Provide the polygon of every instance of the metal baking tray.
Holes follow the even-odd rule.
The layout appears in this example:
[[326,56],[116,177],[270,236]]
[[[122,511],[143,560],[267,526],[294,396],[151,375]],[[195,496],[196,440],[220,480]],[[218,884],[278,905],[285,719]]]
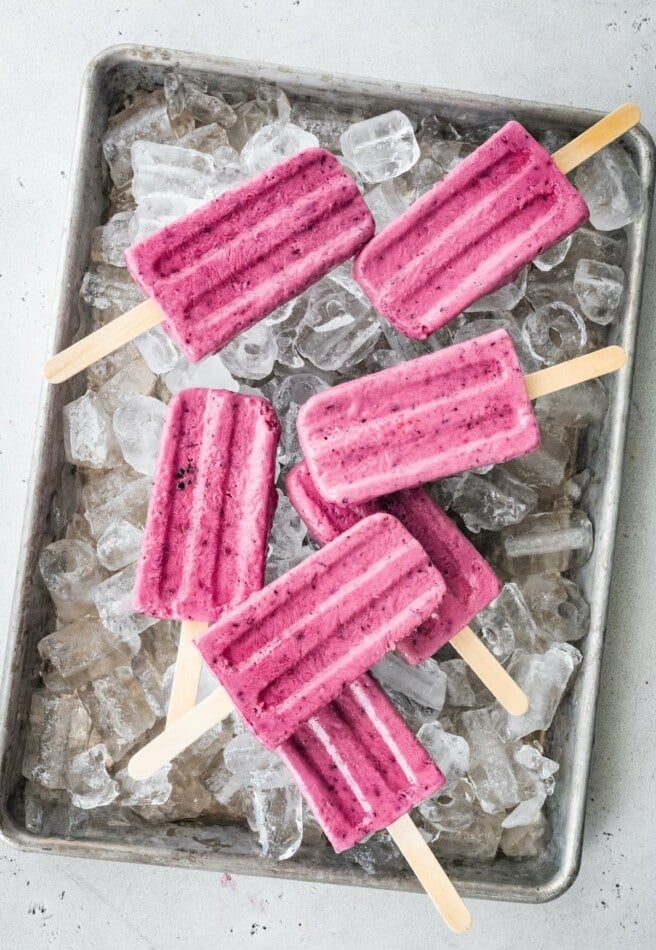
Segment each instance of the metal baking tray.
[[[239,873],[406,890],[419,888],[403,861],[371,877],[345,855],[337,857],[330,848],[304,845],[290,861],[278,862],[261,857],[245,829],[235,825],[190,823],[112,828],[111,824],[78,840],[31,835],[25,828],[21,808],[21,761],[31,692],[38,680],[37,643],[52,621],[52,607],[36,566],[41,547],[60,535],[73,509],[73,470],[63,459],[62,406],[81,394],[81,378],[60,386],[44,387],[36,433],[34,462],[7,646],[0,725],[0,833],[7,842],[28,850],[97,858],[230,871]],[[598,119],[598,112],[379,81],[299,71],[277,66],[136,46],[119,46],[103,52],[91,63],[84,78],[63,244],[63,256],[50,351],[55,352],[70,344],[80,331],[79,287],[89,256],[92,229],[100,223],[107,204],[108,178],[102,160],[101,139],[107,120],[127,91],[161,85],[165,72],[173,68],[190,77],[200,76],[212,86],[267,80],[308,99],[343,105],[366,105],[372,114],[397,107],[418,117],[433,112],[464,127],[513,116],[536,132],[551,127],[575,134]],[[548,753],[562,762],[555,793],[547,807],[554,835],[545,853],[536,858],[517,860],[500,857],[489,863],[460,860],[444,863],[464,896],[539,903],[557,897],[574,881],[579,866],[604,633],[620,493],[624,449],[649,216],[648,208],[639,223],[630,229],[624,318],[611,331],[611,342],[621,343],[629,354],[628,368],[608,382],[610,405],[596,457],[596,489],[589,506],[597,537],[592,558],[579,578],[591,605],[591,630],[581,645],[585,657],[573,690],[561,706],[549,736]],[[623,137],[651,199],[654,176],[654,144],[641,127]]]

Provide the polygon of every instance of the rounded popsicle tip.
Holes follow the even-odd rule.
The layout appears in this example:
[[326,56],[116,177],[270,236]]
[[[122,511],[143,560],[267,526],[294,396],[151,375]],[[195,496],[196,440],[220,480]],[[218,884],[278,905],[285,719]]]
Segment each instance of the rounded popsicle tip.
[[526,694],[512,680],[514,688],[508,689],[507,693],[504,697],[502,703],[508,713],[515,716],[522,716],[526,714],[530,707],[530,703]]
[[61,362],[58,358],[59,354],[47,360],[43,368],[43,374],[46,381],[51,384],[55,384],[65,381],[68,377],[61,367]]
[[137,752],[130,760],[127,766],[127,770],[129,777],[136,781],[143,781],[151,777],[157,769],[153,769],[150,764],[148,756],[142,756],[141,752]]
[[623,109],[628,122],[629,120],[632,125],[637,125],[641,120],[641,108],[635,103],[629,102],[624,104]]
[[459,906],[447,915],[444,915],[445,922],[450,930],[455,933],[466,933],[471,928],[473,920],[470,912],[464,903],[460,902]]
[[607,372],[611,372],[620,369],[626,364],[628,357],[626,352],[620,345],[611,345],[605,349],[608,368]]

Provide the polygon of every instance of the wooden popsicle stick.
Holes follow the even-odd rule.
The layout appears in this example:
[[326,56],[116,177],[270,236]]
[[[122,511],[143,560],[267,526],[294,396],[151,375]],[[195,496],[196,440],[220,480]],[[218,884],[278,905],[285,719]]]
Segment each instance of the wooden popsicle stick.
[[564,175],[625,133],[640,122],[641,115],[639,107],[633,103],[625,103],[607,115],[552,155],[553,160],[557,167]]
[[196,705],[196,699],[203,661],[201,653],[193,644],[193,640],[207,630],[208,626],[207,622],[183,621],[181,625],[180,636],[167,715],[166,725],[167,729],[171,726]]
[[620,346],[609,346],[527,375],[524,380],[529,398],[533,399],[601,376],[618,370],[626,364],[627,353]]
[[458,653],[506,710],[512,715],[521,716],[529,710],[529,701],[527,696],[483,643],[479,639],[473,630],[468,625],[449,641]]
[[472,920],[471,915],[452,883],[428,846],[408,814],[388,826],[388,831],[449,928],[456,933],[463,933],[471,927]]
[[136,753],[128,764],[128,773],[134,780],[145,780],[151,776],[233,711],[234,705],[231,699],[221,686],[193,708]]
[[49,359],[44,366],[44,377],[50,384],[63,382],[114,351],[137,336],[159,324],[164,318],[163,312],[155,301],[148,299]]

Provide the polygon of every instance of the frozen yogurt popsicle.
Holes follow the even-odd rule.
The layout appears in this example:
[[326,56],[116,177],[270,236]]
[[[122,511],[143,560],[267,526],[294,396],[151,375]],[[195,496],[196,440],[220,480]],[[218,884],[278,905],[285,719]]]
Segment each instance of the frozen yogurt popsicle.
[[584,198],[558,169],[551,156],[517,121],[510,121],[458,165],[407,210],[376,235],[355,260],[354,275],[378,311],[407,336],[422,340],[466,309],[474,301],[510,281],[517,272],[545,249],[571,233],[590,216]]
[[311,397],[299,410],[297,421],[299,439],[312,478],[324,498],[342,505],[353,505],[472,468],[499,463],[536,449],[540,442],[540,432],[529,400],[619,370],[626,362],[626,352],[619,346],[606,347],[523,377],[509,334],[499,330],[339,385]]
[[341,504],[357,504],[408,487],[484,465],[499,463],[538,448],[540,435],[511,338],[505,330],[499,330],[334,387],[310,398],[300,409],[297,421],[300,443],[312,477],[323,497]]
[[185,389],[170,399],[152,491],[133,597],[134,609],[153,616],[178,620],[214,621],[231,605],[239,603],[263,586],[268,537],[276,502],[274,469],[280,427],[275,411],[265,399],[212,389]]
[[299,727],[277,750],[289,768],[335,850],[341,853],[367,836],[386,827],[441,787],[446,780],[382,691],[366,673],[344,689],[334,701],[321,709],[313,718]]
[[301,462],[288,473],[286,485],[289,496],[314,539],[325,543],[373,510],[383,510],[395,516],[420,543],[444,578],[446,590],[437,612],[397,645],[397,652],[410,664],[420,664],[449,641],[497,699],[511,714],[522,715],[529,706],[526,696],[468,625],[471,619],[500,593],[501,583],[481,555],[437,505],[423,488],[410,489],[358,506],[340,506],[323,499],[313,482],[306,465]]
[[420,545],[395,518],[380,512],[363,520],[239,606],[224,614],[196,643],[202,655],[256,736],[269,748],[275,748],[321,708],[422,623],[438,608],[444,594],[444,581]]
[[359,251],[374,233],[374,220],[354,181],[330,152],[314,147],[294,155],[220,196],[128,249],[125,256],[129,271],[150,299],[46,363],[46,378],[53,382],[62,381],[160,321],[191,362],[220,350],[226,343]]
[[238,604],[263,585],[268,536],[276,504],[275,481],[275,460],[280,428],[275,411],[266,400],[216,389],[189,389],[180,391],[170,401],[155,474],[133,596],[134,609],[156,617],[195,622],[183,623],[169,709],[169,724],[194,704],[202,661],[190,640],[207,627],[198,621],[214,621],[231,605]]
[[322,543],[328,542],[373,510],[384,510],[399,520],[422,546],[445,580],[445,592],[437,613],[397,644],[397,652],[410,663],[417,664],[431,656],[460,631],[500,593],[502,585],[483,557],[422,487],[403,491],[360,506],[340,506],[324,500],[316,487],[305,464],[301,462],[289,472],[286,482],[288,495],[313,538]]

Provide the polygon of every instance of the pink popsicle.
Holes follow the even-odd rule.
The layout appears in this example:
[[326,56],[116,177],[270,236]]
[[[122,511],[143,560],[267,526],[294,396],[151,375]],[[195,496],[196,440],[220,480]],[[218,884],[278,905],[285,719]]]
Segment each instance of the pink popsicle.
[[143,291],[157,302],[165,316],[163,326],[192,362],[219,350],[235,336],[295,296],[361,249],[374,233],[374,221],[354,181],[333,155],[322,149],[308,149],[259,174],[125,251],[128,269]]
[[420,545],[395,518],[381,512],[359,522],[325,547],[221,617],[205,634],[195,641],[204,658],[257,737],[269,748],[277,747],[300,726],[412,632],[436,610],[444,594],[444,581]]
[[301,462],[289,472],[286,482],[289,497],[315,540],[327,543],[373,510],[383,510],[397,518],[420,543],[444,578],[446,589],[437,613],[397,644],[397,652],[409,663],[418,664],[432,655],[457,634],[488,604],[500,593],[502,585],[485,560],[445,513],[439,508],[423,488],[406,490],[360,506],[340,506],[324,500],[316,487],[305,464]]
[[558,169],[547,151],[516,121],[510,121],[371,240],[355,260],[354,275],[378,311],[407,336],[422,340],[467,308],[471,303],[506,283],[543,250],[568,235],[590,216],[585,200]]
[[228,605],[239,603],[263,585],[268,536],[276,503],[274,480],[275,459],[280,427],[274,410],[265,399],[220,390],[185,389],[172,398],[169,407],[151,497],[132,604],[136,610],[156,617],[202,621],[216,620]]
[[277,749],[290,770],[336,852],[344,851],[374,832],[386,827],[443,786],[445,779],[380,688],[365,674],[344,689],[334,701],[322,709]]
[[472,468],[503,462],[536,449],[540,442],[540,434],[510,336],[505,330],[499,330],[333,387],[310,398],[299,410],[297,422],[300,443],[313,480],[324,498],[342,504],[356,504]]

